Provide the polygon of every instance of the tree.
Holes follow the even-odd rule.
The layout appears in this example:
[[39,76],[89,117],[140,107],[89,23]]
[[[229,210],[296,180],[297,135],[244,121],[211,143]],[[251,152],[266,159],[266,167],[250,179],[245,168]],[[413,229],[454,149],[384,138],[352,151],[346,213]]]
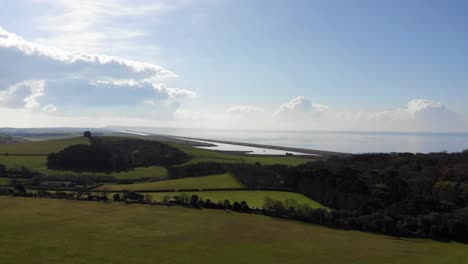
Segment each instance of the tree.
[[87,138],[91,138],[92,136],[91,132],[89,131],[85,131],[83,135],[83,136]]
[[141,202],[142,201],[146,198],[145,197],[143,194],[137,192],[129,191],[131,192],[126,192],[124,195],[124,200],[132,200]]
[[241,211],[246,212],[248,212],[250,209],[246,201],[241,201],[240,206]]
[[113,200],[116,201],[121,201],[121,198],[119,193],[117,193],[113,195]]
[[230,209],[231,208],[231,204],[229,200],[225,199],[227,200],[224,200],[223,205],[225,209]]
[[0,165],[0,177],[2,177],[6,174],[7,170],[5,165],[1,164]]
[[25,193],[27,192],[26,188],[22,185],[20,184],[16,184],[14,187],[15,190],[19,193]]
[[232,207],[233,211],[239,212],[241,209],[240,203],[236,201],[237,202],[234,202]]
[[199,198],[198,196],[194,194],[194,195],[191,196],[190,200],[189,205],[195,208],[198,208],[198,202]]
[[163,203],[169,203],[169,202],[171,198],[171,196],[169,195],[164,195],[163,197],[163,201],[162,199]]
[[107,193],[103,192],[100,194],[100,199],[103,201],[108,201],[109,199],[107,195]]
[[145,194],[144,197],[146,198],[144,198],[146,202],[152,202],[153,199],[151,194]]

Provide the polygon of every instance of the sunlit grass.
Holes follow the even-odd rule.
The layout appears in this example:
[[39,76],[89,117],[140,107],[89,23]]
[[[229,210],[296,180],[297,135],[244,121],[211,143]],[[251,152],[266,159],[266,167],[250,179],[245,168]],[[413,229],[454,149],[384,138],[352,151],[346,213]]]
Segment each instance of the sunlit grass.
[[304,263],[353,264],[406,264],[423,263],[466,264],[468,257],[468,245],[417,239],[399,239],[391,237],[360,232],[336,230],[320,226],[250,214],[228,213],[218,210],[200,210],[172,207],[141,205],[126,205],[122,203],[81,202],[77,201],[10,197],[0,197],[0,206],[2,210],[0,240],[0,263],[97,263],[137,263],[142,264],[151,263],[209,263],[287,263],[300,264]]
[[131,184],[106,184],[97,189],[104,190],[169,190],[192,189],[222,188],[245,188],[235,177],[228,173],[224,174],[214,175],[201,177],[191,178],[187,178],[172,180],[168,180],[156,182],[151,182]]

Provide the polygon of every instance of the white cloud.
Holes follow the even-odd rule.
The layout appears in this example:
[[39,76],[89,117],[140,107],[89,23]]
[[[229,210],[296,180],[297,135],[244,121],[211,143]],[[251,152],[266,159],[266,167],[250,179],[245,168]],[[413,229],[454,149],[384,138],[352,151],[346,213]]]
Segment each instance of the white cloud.
[[[75,111],[98,108],[103,111],[108,111],[112,108],[122,108],[121,112],[126,114],[130,112],[128,108],[132,107],[138,110],[138,114],[147,114],[151,117],[164,119],[171,116],[178,107],[178,103],[165,101],[193,98],[196,94],[192,90],[177,88],[168,88],[159,82],[178,76],[172,72],[154,64],[105,55],[80,53],[73,53],[33,43],[5,30],[0,27],[0,71],[3,75],[0,79],[0,105],[8,107],[22,107],[30,109],[44,108],[48,105],[52,105],[56,108],[60,108],[61,112],[71,114]],[[144,102],[152,102],[151,107]],[[53,110],[49,106],[46,110]],[[143,109],[146,104],[147,110]]]
[[328,106],[322,104],[314,103],[308,99],[302,96],[299,96],[284,104],[280,106],[278,110],[273,113],[273,118],[278,126],[279,127],[286,127],[290,129],[320,129],[319,123],[323,123],[323,119],[328,110]]
[[0,90],[0,105],[9,107],[14,108],[20,108],[33,109],[39,107],[38,98],[44,95],[44,80],[29,80],[17,83],[8,87],[4,91]]
[[310,130],[337,130],[382,131],[408,131],[417,132],[421,131],[444,132],[464,132],[468,131],[468,125],[465,119],[459,114],[451,110],[439,102],[425,99],[415,99],[410,101],[403,107],[391,110],[378,112],[369,111],[361,112],[336,112],[329,109],[329,107],[321,104],[313,103],[304,97],[300,96],[280,106],[278,110],[273,114],[273,127],[280,128]]
[[321,113],[325,112],[328,108],[328,106],[314,103],[306,98],[302,96],[299,96],[280,106],[278,110],[274,113],[274,116],[279,117],[280,117],[284,116],[289,117],[290,114],[304,113],[306,114]]
[[405,110],[409,113],[414,114],[415,114],[429,110],[442,111],[448,111],[448,109],[439,102],[434,101],[425,99],[414,99],[409,102],[408,103]]
[[53,106],[55,105],[49,104],[47,105],[42,108],[42,112],[49,113],[53,113],[57,112],[57,107]]
[[[118,51],[126,48],[123,44],[126,40],[144,37],[147,33],[141,29],[141,23],[157,16],[177,3],[179,1],[140,1],[136,0],[132,1],[122,0],[82,0],[78,1],[60,0],[41,0],[42,3],[48,5],[50,12],[39,17],[38,22],[39,29],[47,33],[47,37],[37,39],[34,41],[47,45],[70,49],[83,52],[101,52]],[[135,48],[136,44],[132,46]]]
[[236,128],[253,129],[264,129],[271,117],[264,109],[259,107],[253,106],[239,105],[241,106],[233,106],[227,109],[225,113],[228,116],[224,116],[217,124],[220,124],[224,122],[223,126],[226,127],[232,126]]
[[[97,87],[104,86],[109,87],[120,88],[139,89],[143,89],[152,90],[158,94],[160,94],[162,98],[181,99],[188,99],[196,97],[196,92],[187,89],[175,88],[168,88],[163,84],[155,84],[148,80],[137,81],[133,80],[120,80],[118,81],[91,81],[90,84]],[[145,102],[155,102],[150,99],[146,99]]]
[[63,50],[52,48],[27,41],[20,37],[7,31],[0,27],[0,58],[2,58],[0,65],[3,75],[2,81],[1,85],[8,81],[14,83],[28,79],[51,78],[78,77],[92,79],[150,79],[155,81],[178,76],[174,73],[160,66],[150,63],[124,59],[120,57],[92,54],[67,52]]
[[253,106],[233,106],[227,109],[228,114],[234,117],[248,117],[254,115],[262,114],[266,111],[264,109],[259,107]]

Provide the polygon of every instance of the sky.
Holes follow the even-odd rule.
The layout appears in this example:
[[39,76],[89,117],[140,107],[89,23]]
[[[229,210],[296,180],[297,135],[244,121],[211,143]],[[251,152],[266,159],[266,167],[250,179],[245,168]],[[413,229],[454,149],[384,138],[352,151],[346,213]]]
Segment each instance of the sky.
[[1,0],[0,8],[0,126],[22,127],[71,126],[101,127],[118,125],[141,126],[264,129],[468,132],[468,51],[468,2],[461,0],[436,1],[332,0],[292,0],[172,0],[168,1],[114,0]]

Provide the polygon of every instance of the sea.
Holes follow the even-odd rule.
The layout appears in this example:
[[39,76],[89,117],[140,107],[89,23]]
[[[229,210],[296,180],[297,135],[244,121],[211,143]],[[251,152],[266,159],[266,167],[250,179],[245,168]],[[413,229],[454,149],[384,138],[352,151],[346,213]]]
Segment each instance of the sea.
[[[146,133],[205,139],[208,143],[210,139],[237,142],[308,149],[352,153],[401,152],[423,153],[438,152],[460,152],[468,148],[468,133],[423,133],[401,132],[357,132],[335,131],[291,131],[257,130],[236,130],[204,129],[182,128],[132,128],[132,130]],[[237,145],[233,145],[234,150],[239,150]]]

